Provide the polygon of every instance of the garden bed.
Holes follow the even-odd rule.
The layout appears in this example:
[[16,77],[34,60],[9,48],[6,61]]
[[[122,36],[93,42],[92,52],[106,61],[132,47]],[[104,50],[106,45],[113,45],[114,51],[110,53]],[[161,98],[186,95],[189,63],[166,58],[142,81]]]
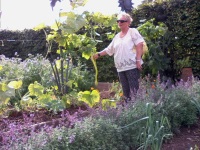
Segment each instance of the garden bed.
[[191,148],[195,149],[195,145],[198,146],[198,150],[200,146],[200,117],[198,121],[195,125],[194,125],[190,127],[181,127],[179,131],[175,134],[173,138],[166,143],[163,144],[163,146],[162,150],[190,150]]
[[[18,125],[16,124],[24,125],[28,123],[31,127],[35,126],[35,130],[40,130],[43,126],[48,125],[54,127],[58,126],[60,121],[63,122],[63,121],[67,124],[69,120],[66,117],[65,120],[62,116],[62,113],[54,114],[49,112],[49,111],[44,110],[40,110],[36,112],[34,112],[36,113],[24,111],[26,112],[13,112],[9,117],[0,119],[0,127],[1,131],[8,132],[10,128],[9,125],[13,124]],[[195,145],[199,147],[200,147],[200,117],[196,125],[194,125],[190,127],[181,127],[179,131],[175,134],[174,134],[173,138],[163,144],[162,149],[163,150],[189,150],[192,146],[194,149]],[[76,112],[76,116],[81,116],[79,117],[87,116],[88,112],[87,111],[82,109],[82,111],[80,114],[80,109],[76,108],[66,109],[65,112],[69,111],[68,112],[73,116]],[[2,136],[1,139],[2,141]]]

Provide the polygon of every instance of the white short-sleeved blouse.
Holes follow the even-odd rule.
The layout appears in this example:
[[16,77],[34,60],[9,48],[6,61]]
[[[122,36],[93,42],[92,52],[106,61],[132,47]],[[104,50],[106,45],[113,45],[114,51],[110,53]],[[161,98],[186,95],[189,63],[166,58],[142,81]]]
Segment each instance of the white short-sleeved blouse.
[[106,51],[106,53],[110,56],[114,55],[114,62],[118,72],[120,72],[136,68],[136,53],[133,52],[133,47],[141,42],[144,42],[144,40],[142,36],[140,34],[137,29],[133,28],[129,28],[129,29],[126,35],[122,38],[120,38],[120,33],[116,34],[112,41],[107,48],[106,48],[102,51]]

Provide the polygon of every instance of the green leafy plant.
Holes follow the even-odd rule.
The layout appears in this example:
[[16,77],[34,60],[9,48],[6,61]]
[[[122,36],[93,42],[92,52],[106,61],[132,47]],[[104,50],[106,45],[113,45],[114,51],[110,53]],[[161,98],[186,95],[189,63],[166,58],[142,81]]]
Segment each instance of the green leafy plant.
[[147,54],[146,52],[145,54],[143,58],[144,58],[144,69],[143,74],[150,74],[153,76],[157,76],[159,72],[161,72],[168,68],[169,59],[165,55],[165,50],[167,47],[167,45],[163,44],[163,40],[165,40],[162,38],[168,30],[166,25],[163,23],[158,23],[158,25],[154,25],[154,20],[156,19],[152,19],[148,21],[138,27],[138,29],[140,32],[144,37],[147,44],[148,50]]
[[[143,149],[145,150],[149,148],[156,150],[160,150],[162,145],[163,141],[164,140],[171,137],[173,135],[171,134],[170,133],[170,124],[167,118],[168,117],[159,116],[161,117],[160,120],[155,120],[159,118],[153,118],[155,117],[153,114],[153,106],[151,103],[147,103],[146,106],[147,107],[146,109],[148,118],[146,126],[143,131],[140,136],[141,139],[139,139],[145,143],[141,143],[141,146],[137,149]],[[168,132],[165,131],[168,130]]]
[[11,105],[19,104],[20,102],[21,97],[28,92],[28,86],[32,83],[36,81],[43,85],[44,87],[48,87],[53,86],[54,82],[53,81],[51,67],[49,61],[42,56],[38,54],[37,56],[29,55],[29,57],[23,61],[21,61],[21,59],[17,57],[11,58],[2,57],[1,62],[2,66],[0,71],[1,81],[3,83],[7,84],[11,81],[19,81],[21,80],[23,84],[22,84],[20,89],[15,93],[15,96],[10,97],[10,101]]
[[[134,22],[133,21],[134,26],[137,26],[145,21],[150,19],[155,18],[154,24],[156,25],[160,22],[163,22],[168,28],[167,34],[169,34],[169,38],[166,38],[166,35],[164,36],[166,40],[163,41],[163,46],[167,45],[167,49],[165,49],[165,56],[170,59],[169,68],[164,71],[165,75],[171,78],[175,81],[179,76],[180,69],[175,67],[177,67],[176,61],[185,58],[189,56],[192,63],[193,71],[194,76],[199,76],[200,66],[198,61],[200,57],[199,52],[199,44],[198,44],[200,40],[198,24],[199,20],[197,19],[198,17],[200,4],[195,0],[189,0],[191,1],[183,0],[179,0],[177,1],[167,1],[160,3],[156,3],[146,4],[145,3],[138,8],[134,10],[133,14]],[[188,33],[188,28],[190,30]]]
[[8,104],[8,103],[10,99],[10,97],[14,96],[15,94],[15,90],[13,88],[7,87],[9,86],[5,83],[0,83],[0,96],[1,94],[0,101],[1,105],[4,104]]
[[40,109],[40,108],[44,108],[54,112],[56,113],[65,109],[66,108],[66,104],[61,100],[55,96],[52,90],[47,90],[45,93],[45,88],[40,84],[36,81],[34,83],[29,85],[28,90],[29,88],[29,92],[25,95],[23,96],[21,100],[21,105],[25,108],[29,108],[30,110],[30,107]]
[[178,70],[182,70],[180,69],[187,67],[192,67],[190,59],[190,57],[187,57],[181,60],[177,60],[177,66]]
[[108,91],[110,97],[109,97],[111,101],[116,103],[120,101],[121,99],[122,101],[123,95],[122,88],[120,82],[118,81],[112,81],[114,82],[110,83],[111,85],[110,89]]
[[[85,12],[82,14],[76,14],[73,12],[62,12],[58,15],[61,17],[66,17],[66,22],[56,22],[51,28],[51,33],[49,34],[44,30],[45,26],[43,24],[38,26],[33,29],[38,30],[43,29],[46,35],[46,39],[48,44],[48,51],[51,55],[51,50],[52,42],[54,41],[58,44],[58,48],[57,52],[59,55],[59,60],[51,60],[51,64],[55,79],[58,89],[59,94],[62,95],[69,93],[69,87],[68,85],[70,73],[74,63],[74,58],[79,58],[79,54],[84,58],[88,60],[90,58],[92,60],[96,74],[95,77],[95,84],[97,84],[97,79],[98,71],[96,65],[96,61],[91,57],[96,51],[96,47],[97,43],[102,41],[95,39],[98,34],[96,31],[98,27],[112,25],[114,22],[113,16],[105,18],[101,13],[95,13],[91,15],[87,12]],[[81,28],[85,28],[89,32],[85,34],[79,34],[77,33]],[[90,37],[87,35],[88,33],[90,36]]]
[[190,90],[192,100],[192,104],[193,102],[198,111],[198,114],[200,114],[200,84],[199,86],[198,82],[194,82],[191,89]]
[[85,102],[88,106],[93,107],[97,105],[98,102],[99,104],[100,100],[100,94],[98,90],[93,90],[91,91],[83,91],[85,92],[80,91],[78,94],[79,100]]

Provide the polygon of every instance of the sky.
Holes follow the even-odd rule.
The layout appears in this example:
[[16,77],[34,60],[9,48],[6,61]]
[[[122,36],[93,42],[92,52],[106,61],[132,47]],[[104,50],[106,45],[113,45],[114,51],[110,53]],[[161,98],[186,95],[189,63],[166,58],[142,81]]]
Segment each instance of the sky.
[[[69,4],[69,0],[64,0],[61,2],[57,2],[56,5],[52,11],[52,9],[50,5],[50,0],[0,0],[0,11],[2,12],[0,20],[0,29],[17,30],[30,29],[42,23],[44,23],[47,25],[52,25],[58,18],[59,12],[60,10],[69,11],[71,10],[71,6]],[[75,11],[80,12],[86,10],[92,12],[100,12],[104,14],[112,14],[121,12],[121,8],[117,6],[119,5],[118,0],[88,0],[87,4],[83,7],[80,7]],[[139,4],[141,0],[134,0],[137,2],[131,1],[134,3],[133,7],[135,7]]]

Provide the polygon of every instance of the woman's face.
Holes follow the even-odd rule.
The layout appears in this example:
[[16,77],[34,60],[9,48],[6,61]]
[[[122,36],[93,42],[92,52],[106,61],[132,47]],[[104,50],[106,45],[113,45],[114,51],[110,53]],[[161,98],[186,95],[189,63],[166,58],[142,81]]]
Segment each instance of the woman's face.
[[129,19],[128,21],[126,17],[122,16],[120,17],[118,17],[117,24],[118,22],[118,26],[121,30],[126,28],[129,27],[130,22]]

